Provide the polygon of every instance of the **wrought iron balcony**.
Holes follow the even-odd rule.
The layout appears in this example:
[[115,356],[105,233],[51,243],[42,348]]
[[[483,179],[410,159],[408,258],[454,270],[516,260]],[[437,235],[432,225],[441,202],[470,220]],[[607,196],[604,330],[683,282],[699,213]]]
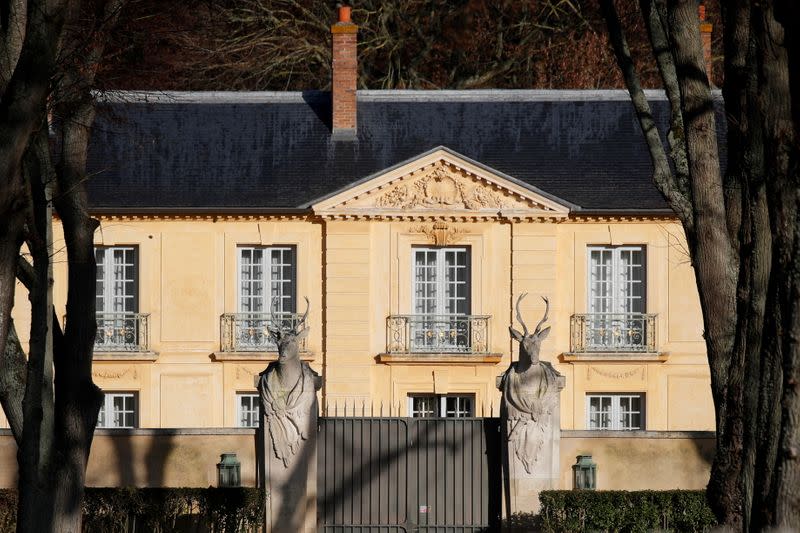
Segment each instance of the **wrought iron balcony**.
[[406,353],[451,353],[484,354],[489,352],[489,316],[465,315],[396,315],[387,317],[387,354]]
[[[277,352],[277,347],[270,336],[268,328],[278,325],[283,329],[287,330],[294,329],[303,315],[294,313],[226,313],[221,316],[221,351],[226,352]],[[306,341],[304,337],[299,344],[300,351],[306,351]]]
[[94,350],[98,352],[147,352],[149,348],[149,313],[102,312],[97,312],[97,329],[94,346]]
[[655,314],[631,313],[591,313],[589,314],[576,314],[571,317],[571,352],[575,353],[598,352],[656,352],[655,341]]

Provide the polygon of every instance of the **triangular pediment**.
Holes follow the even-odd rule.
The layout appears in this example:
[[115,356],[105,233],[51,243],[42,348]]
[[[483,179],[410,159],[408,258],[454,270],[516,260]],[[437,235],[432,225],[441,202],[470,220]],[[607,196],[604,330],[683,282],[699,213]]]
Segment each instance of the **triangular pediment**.
[[538,217],[567,217],[571,206],[529,185],[462,156],[446,148],[437,148],[406,162],[369,177],[310,205],[314,213],[321,215],[400,217],[417,216]]

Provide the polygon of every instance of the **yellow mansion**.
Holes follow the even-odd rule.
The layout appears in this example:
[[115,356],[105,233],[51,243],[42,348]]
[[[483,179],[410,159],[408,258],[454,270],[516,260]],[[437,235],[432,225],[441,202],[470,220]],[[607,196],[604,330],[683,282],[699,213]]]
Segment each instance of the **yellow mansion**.
[[[308,309],[309,334],[301,354],[324,379],[319,401],[324,414],[460,417],[497,416],[500,397],[495,380],[518,355],[507,328],[516,324],[515,301],[526,292],[520,311],[528,326],[540,321],[548,298],[550,331],[540,355],[567,378],[560,400],[563,435],[665,435],[715,429],[697,290],[681,226],[652,182],[650,160],[626,92],[618,91],[355,91],[355,29],[333,25],[333,93],[116,93],[100,100],[89,153],[91,209],[102,224],[95,235],[97,268],[97,330],[93,377],[106,394],[99,428],[233,428],[257,426],[259,405],[253,380],[277,355],[266,329],[273,323],[289,324]],[[66,264],[56,261],[56,301],[62,311],[66,297]],[[668,116],[664,96],[648,93],[658,121]],[[15,312],[18,332],[25,334],[25,299],[20,291]],[[565,480],[575,453],[562,438]],[[625,454],[626,444],[616,443],[617,454]]]

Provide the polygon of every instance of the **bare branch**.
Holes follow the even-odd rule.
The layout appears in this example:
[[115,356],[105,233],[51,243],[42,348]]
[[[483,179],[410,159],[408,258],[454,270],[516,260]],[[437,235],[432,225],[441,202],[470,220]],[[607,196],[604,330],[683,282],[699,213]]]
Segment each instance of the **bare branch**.
[[668,158],[664,148],[660,133],[653,117],[650,107],[639,80],[621,24],[613,0],[601,0],[601,6],[608,26],[610,39],[621,71],[649,150],[654,167],[653,180],[683,223],[688,232],[693,227],[693,216],[690,201],[681,191],[670,167]]

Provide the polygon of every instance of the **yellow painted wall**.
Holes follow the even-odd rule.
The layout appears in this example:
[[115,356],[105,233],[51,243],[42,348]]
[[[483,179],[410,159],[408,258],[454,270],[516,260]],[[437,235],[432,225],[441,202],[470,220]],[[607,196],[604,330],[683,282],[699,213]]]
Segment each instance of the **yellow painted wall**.
[[[453,234],[449,244],[470,247],[472,267],[472,313],[490,315],[490,360],[423,357],[388,364],[380,357],[386,350],[387,315],[411,313],[411,257],[413,246],[431,245],[431,236],[424,231],[433,221],[359,220],[252,216],[248,217],[104,217],[95,238],[98,245],[135,245],[139,247],[139,311],[150,314],[151,360],[133,360],[121,354],[107,354],[94,362],[94,379],[104,390],[139,391],[140,427],[233,427],[236,422],[235,392],[254,391],[253,379],[275,354],[240,354],[233,358],[220,354],[220,314],[236,311],[237,286],[236,247],[242,245],[295,245],[297,250],[297,297],[310,299],[308,356],[314,368],[324,375],[323,410],[355,405],[405,415],[408,393],[474,393],[479,414],[498,411],[499,397],[494,378],[505,370],[518,349],[507,334],[517,294],[529,292],[522,306],[526,322],[533,328],[545,310],[540,295],[549,297],[552,332],[542,346],[541,359],[551,361],[568,379],[562,395],[562,428],[585,429],[585,396],[591,392],[637,392],[646,394],[646,429],[651,430],[712,430],[714,422],[697,293],[680,225],[670,220],[544,220],[537,222],[447,220]],[[615,361],[569,361],[570,315],[587,311],[587,245],[645,244],[647,252],[647,312],[657,313],[657,347],[662,360],[639,360],[634,354]],[[64,311],[66,267],[62,253],[56,263],[56,299],[59,315]],[[21,336],[27,336],[26,294],[19,290],[14,316]],[[57,237],[56,249],[63,247],[63,238]]]
[[[207,430],[190,429],[174,431],[154,430],[98,430],[93,441],[86,479],[87,486],[204,487],[216,484],[216,466],[223,452],[234,452],[241,463],[242,485],[255,486],[256,476],[254,430],[241,429]],[[571,473],[577,455],[591,454],[598,467],[598,489],[702,489],[707,484],[714,447],[714,435],[697,433],[628,435],[617,438],[598,436],[599,432],[565,431],[561,438],[561,489],[573,489]],[[16,488],[16,447],[10,433],[0,434],[0,464],[9,466],[0,470],[0,488]]]

